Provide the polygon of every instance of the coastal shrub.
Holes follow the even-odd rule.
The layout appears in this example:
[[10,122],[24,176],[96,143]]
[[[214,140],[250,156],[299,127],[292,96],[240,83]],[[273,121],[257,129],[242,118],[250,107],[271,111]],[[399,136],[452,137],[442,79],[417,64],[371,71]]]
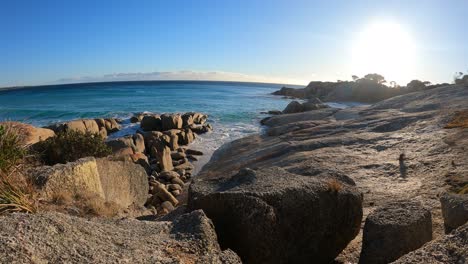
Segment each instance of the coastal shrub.
[[38,143],[34,145],[33,150],[46,165],[53,165],[59,163],[63,163],[72,162],[84,157],[94,156],[95,157],[104,157],[112,154],[111,148],[106,145],[103,138],[99,134],[95,134],[88,132],[85,133],[72,130],[65,132],[60,132],[54,137],[49,138],[46,140]]
[[6,173],[13,167],[19,163],[24,157],[26,152],[23,146],[21,146],[19,136],[15,133],[10,125],[6,124],[4,125],[0,125],[0,170]]
[[73,194],[68,191],[58,191],[53,193],[48,201],[44,201],[41,207],[41,210],[52,211],[56,211],[66,213],[70,213],[78,216],[85,217],[91,216],[110,217],[117,215],[121,210],[122,208],[115,203],[106,201],[101,197],[94,193],[83,190]]
[[17,172],[13,173],[7,175],[6,173],[0,172],[0,215],[7,213],[15,212],[19,212],[34,213],[37,211],[37,197],[35,189],[30,181],[22,174]]

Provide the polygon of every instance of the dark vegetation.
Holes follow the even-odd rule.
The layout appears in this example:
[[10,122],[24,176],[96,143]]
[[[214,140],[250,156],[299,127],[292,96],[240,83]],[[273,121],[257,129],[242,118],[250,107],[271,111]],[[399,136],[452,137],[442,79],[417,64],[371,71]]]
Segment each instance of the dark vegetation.
[[[304,99],[314,98],[316,97],[325,101],[351,101],[369,103],[377,102],[395,96],[418,91],[426,90],[449,85],[448,83],[438,84],[434,84],[434,85],[427,81],[413,80],[405,86],[399,86],[395,81],[387,82],[384,76],[376,73],[366,74],[362,79],[355,75],[352,76],[353,81],[322,82],[318,81],[309,83],[307,87],[300,89],[296,89],[284,87],[280,90],[272,93],[276,95],[281,95]],[[465,74],[464,78],[468,79]]]
[[44,141],[37,143],[33,148],[42,162],[48,165],[53,165],[59,163],[63,163],[72,162],[84,157],[94,156],[95,157],[104,157],[112,154],[112,150],[105,143],[103,138],[99,134],[85,133],[71,130],[67,132],[59,132],[56,137],[52,137]]
[[34,187],[28,179],[22,172],[22,164],[26,155],[26,149],[19,143],[21,142],[19,137],[13,130],[11,126],[7,125],[0,126],[0,215],[9,212],[28,212],[32,213],[37,210],[36,199],[36,193]]

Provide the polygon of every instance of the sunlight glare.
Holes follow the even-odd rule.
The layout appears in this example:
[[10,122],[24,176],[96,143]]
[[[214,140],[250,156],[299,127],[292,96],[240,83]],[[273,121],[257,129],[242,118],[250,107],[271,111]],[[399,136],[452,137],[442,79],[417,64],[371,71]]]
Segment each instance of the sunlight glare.
[[395,81],[401,85],[406,84],[414,71],[416,55],[416,49],[411,35],[400,25],[396,23],[376,23],[372,24],[359,33],[353,46],[352,54],[353,58],[352,67],[353,72],[360,77],[368,73],[378,73],[383,75],[388,82]]

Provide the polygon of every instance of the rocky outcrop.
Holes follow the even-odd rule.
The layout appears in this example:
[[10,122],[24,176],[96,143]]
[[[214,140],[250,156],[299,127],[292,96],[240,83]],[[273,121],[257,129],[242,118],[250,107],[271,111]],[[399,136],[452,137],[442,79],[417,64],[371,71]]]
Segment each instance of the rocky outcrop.
[[126,151],[130,148],[132,153],[144,153],[145,151],[145,143],[143,135],[142,135],[138,133],[137,134],[131,135],[126,136],[107,141],[106,144],[112,149],[113,153],[119,155],[126,154],[131,151]]
[[220,264],[225,263],[230,264],[241,263],[239,257],[230,250],[221,250],[211,221],[199,210],[170,221],[151,222],[132,219],[107,220],[103,219],[85,219],[57,213],[27,214],[15,214],[0,217],[0,258],[3,263],[119,263],[123,262],[140,263],[191,263],[198,264],[209,263]]
[[31,125],[18,122],[0,122],[0,126],[6,126],[13,130],[19,137],[20,144],[27,146],[29,146],[49,138],[55,136],[54,131],[50,129],[42,128],[35,127]]
[[162,115],[161,116],[162,126],[162,130],[164,131],[174,129],[181,129],[183,124],[183,122],[181,116],[178,114],[164,114]]
[[[242,250],[242,245],[263,235],[253,231],[252,235],[246,235],[247,231],[237,229],[235,222],[250,223],[250,217],[238,219],[227,224],[222,221],[229,218],[217,213],[225,209],[226,216],[238,216],[249,208],[269,208],[281,203],[282,198],[270,203],[265,200],[271,195],[280,195],[275,191],[284,187],[280,184],[272,183],[255,192],[250,188],[265,181],[248,180],[232,189],[224,187],[237,179],[229,180],[242,168],[253,168],[257,173],[276,167],[283,169],[289,177],[282,193],[286,194],[288,186],[294,189],[296,184],[303,184],[302,178],[314,178],[320,182],[330,180],[330,190],[339,189],[342,184],[352,185],[353,180],[363,193],[364,216],[390,201],[413,200],[422,201],[432,215],[434,238],[443,234],[443,224],[438,194],[451,185],[454,178],[463,186],[468,170],[466,165],[467,133],[463,128],[443,129],[456,110],[468,108],[468,89],[460,86],[448,86],[392,98],[370,106],[363,106],[344,109],[326,108],[307,112],[273,116],[266,120],[265,134],[249,136],[229,143],[217,150],[195,179],[190,193],[189,204],[200,194],[201,202],[193,202],[202,208],[206,207],[216,213],[213,219],[218,231],[221,243],[225,241],[243,241],[239,247],[230,247],[242,256],[249,256],[248,249]],[[358,263],[362,241],[359,234],[338,256],[337,261]],[[283,211],[262,209],[252,212],[252,217],[258,215],[279,215]],[[225,201],[233,197],[243,197],[232,207],[224,206]],[[309,202],[303,205],[300,215],[311,206]],[[256,230],[262,230],[261,221],[257,221]],[[269,244],[264,249],[255,249],[260,252],[268,252]],[[300,199],[307,192],[295,192]],[[306,231],[293,238],[308,236]],[[279,242],[272,249],[280,252]],[[308,226],[305,222],[290,226]],[[294,244],[292,236],[284,240]],[[317,259],[309,259],[308,262],[320,263]],[[225,229],[234,225],[233,233]],[[288,221],[289,217],[284,216],[281,223]],[[248,206],[252,198],[254,206]],[[304,248],[304,244],[296,244],[300,248]],[[213,204],[224,205],[213,208]],[[270,238],[268,232],[264,232],[266,237]],[[230,240],[235,236],[239,240]],[[266,245],[265,241],[257,245]]]
[[196,178],[190,186],[189,199],[189,208],[193,210],[201,208],[216,225],[221,245],[234,249],[246,263],[308,263],[312,260],[318,263],[327,263],[333,260],[359,232],[362,214],[362,198],[360,193],[354,186],[342,183],[339,190],[330,189],[326,179],[300,175],[292,173],[277,167],[256,170],[243,169],[234,175],[213,174],[210,178],[207,173]]
[[419,248],[432,239],[432,224],[430,211],[426,209],[418,202],[404,201],[400,201],[387,204],[377,209],[368,216],[365,223],[363,234],[363,241],[362,250],[359,262],[363,264],[369,263],[376,264],[382,263],[383,264],[391,262],[406,254]]
[[467,263],[468,259],[468,224],[465,224],[452,232],[436,240],[434,240],[426,244],[421,248],[405,255],[393,263],[399,264],[428,263]]
[[313,98],[308,100],[309,101],[302,103],[297,102],[299,101],[294,101],[290,102],[287,106],[282,112],[282,113],[287,114],[303,112],[316,110],[324,108],[327,108],[328,106],[324,104],[317,98]]
[[445,193],[441,196],[440,200],[442,208],[442,212],[444,220],[444,225],[446,233],[448,233],[455,229],[464,224],[468,221],[468,195],[457,194],[453,193]]
[[56,194],[62,192],[78,195],[83,192],[95,194],[107,201],[116,203],[122,207],[127,207],[133,204],[141,207],[146,202],[148,191],[148,184],[147,175],[144,169],[130,161],[113,160],[108,158],[95,159],[91,157],[82,159],[71,163],[40,167],[31,172],[34,177],[36,182],[40,187],[42,196],[49,200]]
[[162,129],[162,124],[161,117],[158,115],[147,115],[142,117],[140,125],[143,130],[146,131],[161,131]]
[[67,122],[54,124],[46,127],[52,129],[56,133],[70,131],[77,131],[82,133],[86,133],[99,134],[105,138],[109,134],[117,131],[121,129],[121,127],[118,123],[115,118],[109,118],[105,119],[82,119],[70,121]]

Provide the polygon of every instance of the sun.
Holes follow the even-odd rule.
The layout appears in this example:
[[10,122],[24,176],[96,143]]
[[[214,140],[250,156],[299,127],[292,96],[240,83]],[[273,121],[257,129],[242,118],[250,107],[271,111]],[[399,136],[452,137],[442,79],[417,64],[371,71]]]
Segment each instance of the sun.
[[379,73],[386,77],[386,81],[395,81],[402,85],[409,81],[414,70],[416,59],[416,49],[412,37],[402,25],[391,22],[385,22],[381,23],[373,23],[357,34],[352,50],[352,70],[355,75],[362,76],[368,73]]

